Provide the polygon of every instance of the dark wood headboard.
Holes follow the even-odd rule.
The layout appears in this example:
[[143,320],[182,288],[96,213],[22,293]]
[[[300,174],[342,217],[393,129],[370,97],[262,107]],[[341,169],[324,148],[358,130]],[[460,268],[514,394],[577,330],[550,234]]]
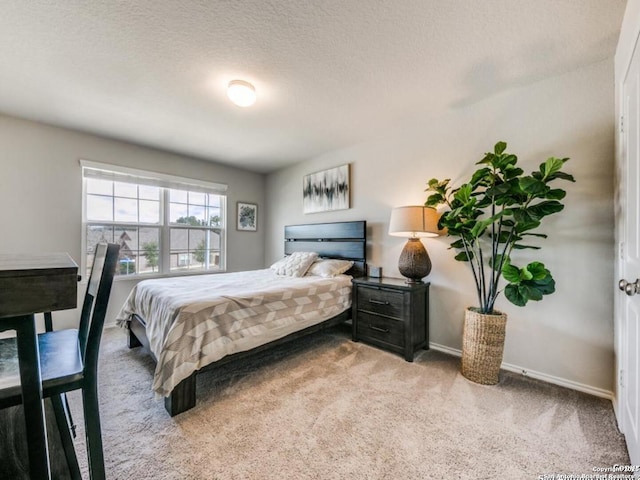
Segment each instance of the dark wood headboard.
[[366,272],[366,221],[353,221],[351,222],[341,222],[285,226],[285,242],[284,249],[286,255],[299,251],[310,251],[317,252],[321,257],[352,260],[355,264],[347,274],[357,277],[364,276]]

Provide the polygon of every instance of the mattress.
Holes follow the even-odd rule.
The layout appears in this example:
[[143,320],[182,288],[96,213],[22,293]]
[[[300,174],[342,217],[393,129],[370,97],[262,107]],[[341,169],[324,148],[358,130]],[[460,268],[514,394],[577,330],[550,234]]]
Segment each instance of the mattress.
[[152,389],[160,395],[167,397],[176,385],[197,370],[228,355],[254,348],[329,319],[351,307],[351,277],[343,274],[329,279],[317,276],[291,277],[277,275],[270,269],[242,272],[145,280],[135,286],[117,317],[119,326],[126,326],[132,315],[136,314],[144,319],[151,350],[158,360]]

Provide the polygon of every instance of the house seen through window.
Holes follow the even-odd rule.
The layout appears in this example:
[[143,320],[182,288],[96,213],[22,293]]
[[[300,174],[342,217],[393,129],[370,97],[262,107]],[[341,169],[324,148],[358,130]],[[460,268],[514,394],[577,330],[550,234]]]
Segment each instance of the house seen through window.
[[116,275],[123,276],[186,273],[225,270],[224,242],[225,210],[225,196],[219,183],[208,186],[202,182],[191,184],[183,179],[167,178],[163,175],[156,178],[146,172],[146,176],[126,174],[93,168],[84,167],[84,214],[86,261],[87,272],[91,268],[95,246],[100,241],[120,244],[120,255]]

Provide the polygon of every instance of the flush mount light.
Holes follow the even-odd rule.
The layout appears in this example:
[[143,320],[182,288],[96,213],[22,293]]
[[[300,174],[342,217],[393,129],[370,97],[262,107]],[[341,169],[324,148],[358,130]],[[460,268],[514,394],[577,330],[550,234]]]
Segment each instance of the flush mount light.
[[251,83],[241,80],[232,80],[228,85],[227,94],[230,100],[235,104],[241,107],[247,107],[253,105],[256,100],[256,93],[255,88]]

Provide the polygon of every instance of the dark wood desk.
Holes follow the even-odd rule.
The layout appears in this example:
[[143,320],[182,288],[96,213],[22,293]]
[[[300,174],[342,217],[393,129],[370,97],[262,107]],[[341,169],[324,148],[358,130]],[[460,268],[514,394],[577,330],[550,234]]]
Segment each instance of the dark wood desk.
[[30,473],[32,479],[50,479],[50,472],[46,431],[42,397],[42,390],[35,313],[54,311],[75,308],[77,304],[77,283],[78,267],[68,254],[60,253],[49,254],[28,254],[12,255],[0,254],[0,331],[15,330],[16,334],[25,418]]

